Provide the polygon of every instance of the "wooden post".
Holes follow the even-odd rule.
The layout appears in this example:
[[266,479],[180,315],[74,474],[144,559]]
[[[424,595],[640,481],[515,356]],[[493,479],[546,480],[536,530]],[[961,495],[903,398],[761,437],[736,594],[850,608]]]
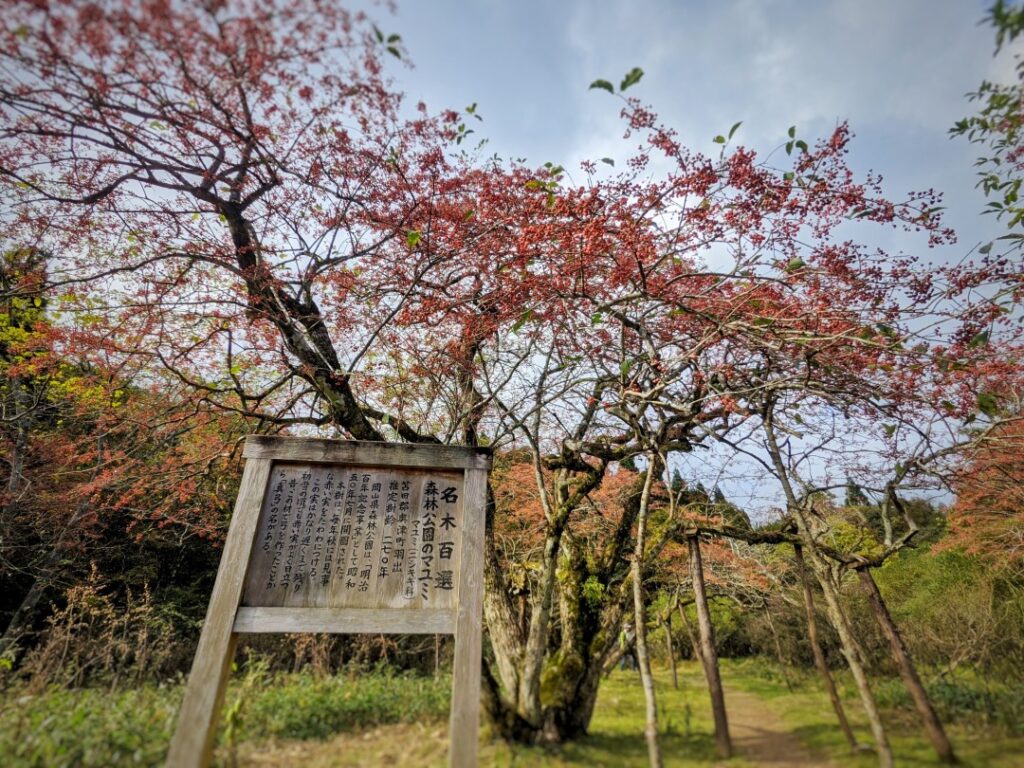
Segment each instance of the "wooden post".
[[459,586],[456,622],[453,676],[453,692],[450,716],[450,728],[449,765],[453,768],[475,768],[477,763],[481,684],[482,607],[483,593],[483,553],[487,472],[482,470],[467,470],[465,477],[465,512],[462,539],[462,571]]
[[195,768],[208,765],[211,758],[217,722],[234,653],[236,635],[232,632],[241,597],[248,560],[257,525],[262,498],[270,473],[271,461],[264,458],[246,461],[240,488],[208,609],[190,674],[175,733],[171,743],[166,765],[170,768]]

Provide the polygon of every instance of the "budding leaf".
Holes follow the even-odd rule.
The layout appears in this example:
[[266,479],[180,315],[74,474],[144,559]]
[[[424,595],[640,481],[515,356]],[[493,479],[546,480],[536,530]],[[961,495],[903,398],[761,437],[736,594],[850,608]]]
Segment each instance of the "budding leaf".
[[635,67],[626,75],[620,85],[620,90],[624,91],[641,80],[644,73],[641,68]]
[[528,309],[523,312],[511,329],[513,333],[518,333],[526,323],[532,318],[534,313],[532,309]]
[[978,348],[987,345],[989,341],[990,335],[988,331],[983,331],[974,336],[968,344],[969,348]]
[[997,398],[990,392],[981,392],[977,398],[978,409],[985,415],[990,418],[994,418],[998,413],[999,410]]
[[409,230],[406,235],[406,243],[409,248],[414,248],[420,243],[422,235],[418,230]]

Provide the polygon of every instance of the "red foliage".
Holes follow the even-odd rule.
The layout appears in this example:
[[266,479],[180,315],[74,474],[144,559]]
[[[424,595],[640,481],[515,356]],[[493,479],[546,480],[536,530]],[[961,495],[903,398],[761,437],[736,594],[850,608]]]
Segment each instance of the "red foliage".
[[1024,424],[1018,421],[999,429],[966,457],[955,483],[957,500],[949,512],[949,535],[942,543],[942,547],[959,547],[984,557],[992,567],[1019,572],[1024,565]]

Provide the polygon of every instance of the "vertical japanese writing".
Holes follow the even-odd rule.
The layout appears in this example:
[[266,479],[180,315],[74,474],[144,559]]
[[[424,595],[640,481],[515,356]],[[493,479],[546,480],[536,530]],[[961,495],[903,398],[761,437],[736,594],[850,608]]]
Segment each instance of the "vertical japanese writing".
[[461,486],[455,473],[282,463],[274,467],[266,487],[242,602],[247,605],[386,607],[450,606],[458,584],[461,532]]
[[287,544],[280,584],[287,588],[291,586],[296,556],[300,538],[302,504],[304,500],[296,497],[298,480],[293,476],[288,479],[287,484],[289,502],[287,512],[284,516],[288,526]]
[[[325,543],[327,535],[328,515],[330,500],[330,491],[328,487],[321,488],[321,473],[315,473],[314,478],[314,484],[309,503],[313,522],[312,539],[309,568],[308,583],[313,586],[320,584],[319,570],[324,557]],[[330,472],[324,479],[324,484],[329,483],[333,476]]]
[[429,595],[431,582],[434,577],[433,570],[436,557],[434,544],[437,519],[438,501],[438,489],[435,480],[429,480],[424,488],[420,531],[420,572],[419,576],[420,588],[420,597],[425,601],[429,599]]
[[321,587],[326,587],[331,581],[333,561],[337,545],[341,519],[339,509],[340,490],[336,490],[334,471],[329,471],[325,480],[322,513],[323,524],[327,527],[324,539],[324,557],[320,580]]
[[362,520],[356,516],[359,475],[354,472],[350,474],[345,499],[345,515],[342,529],[345,534],[346,544],[350,543],[349,548],[346,552],[347,560],[344,564],[346,569],[345,574],[344,587],[347,591],[355,589],[358,567],[355,562],[356,550],[356,544],[360,539],[363,530],[362,525]]
[[[371,581],[376,576],[373,562],[376,545],[376,539],[379,528],[379,516],[382,484],[378,482],[372,482],[369,489],[369,501],[367,509],[366,532],[363,547],[359,589],[362,593],[368,591]],[[370,475],[364,475],[365,481],[370,481]]]
[[[403,549],[402,556],[408,564],[406,569],[403,596],[407,601],[415,598],[415,575],[419,528],[420,522],[417,515],[412,518],[412,530],[408,532],[408,525],[410,521],[411,507],[410,499],[411,493],[411,482],[407,479],[402,481],[399,505],[398,530],[402,536],[409,535],[408,547]],[[407,552],[413,555],[408,557]]]
[[[270,564],[264,586],[265,590],[270,591],[277,588],[277,580],[281,557],[284,548],[285,530],[291,503],[290,495],[285,500],[286,480],[286,472],[282,469],[278,469],[272,482],[271,495],[271,506],[267,518],[267,524],[261,547],[262,551],[270,558]],[[282,509],[282,501],[285,505]]]
[[454,486],[449,486],[443,489],[440,495],[442,506],[439,533],[437,573],[434,584],[437,590],[451,591],[454,586],[454,572],[452,566],[452,558],[454,551],[457,523],[455,515],[455,505],[458,499],[457,490]]

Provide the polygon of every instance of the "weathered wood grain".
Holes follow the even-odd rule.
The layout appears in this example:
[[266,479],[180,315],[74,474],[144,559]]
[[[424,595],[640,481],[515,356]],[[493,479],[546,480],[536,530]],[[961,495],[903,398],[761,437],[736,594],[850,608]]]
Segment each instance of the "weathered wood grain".
[[[241,633],[293,633],[298,632],[455,634],[449,763],[456,768],[476,768],[479,723],[482,626],[483,558],[487,474],[492,460],[487,449],[250,436],[243,451],[247,461],[219,569],[168,758],[171,768],[194,768],[208,765],[237,635]],[[380,495],[395,489],[408,489],[409,518],[408,555],[398,580],[388,541],[397,542],[398,529]],[[364,526],[362,537],[334,538],[329,527],[362,517]],[[360,495],[367,495],[362,510],[347,504],[353,480]],[[340,508],[334,491],[344,475],[346,485]],[[290,482],[291,501],[286,503],[281,478]],[[377,574],[366,574],[367,563]],[[373,528],[368,524],[374,509]]]
[[228,534],[179,716],[177,727],[170,746],[167,763],[170,768],[192,768],[209,765],[217,722],[234,651],[233,627],[242,592],[247,561],[256,529],[258,516],[271,468],[271,460],[255,459],[246,463]]
[[425,444],[402,444],[268,436],[248,436],[242,456],[246,458],[269,458],[278,461],[287,461],[379,466],[383,465],[440,469],[489,469],[491,464],[491,454],[489,449]]
[[452,634],[455,630],[455,611],[451,609],[428,608],[417,610],[359,608],[257,607],[240,607],[237,613],[234,625],[234,633],[306,633],[319,632],[353,634],[365,633],[428,634]]
[[483,555],[487,472],[482,470],[467,470],[464,489],[465,503],[461,575],[459,586],[455,634],[455,651],[453,673],[453,694],[450,718],[449,765],[453,768],[475,768],[477,762],[481,683],[482,603],[483,593]]
[[432,609],[454,607],[460,568],[464,502],[463,471],[392,467],[282,463],[275,462],[260,514],[260,521],[250,557],[242,603],[247,606]]

